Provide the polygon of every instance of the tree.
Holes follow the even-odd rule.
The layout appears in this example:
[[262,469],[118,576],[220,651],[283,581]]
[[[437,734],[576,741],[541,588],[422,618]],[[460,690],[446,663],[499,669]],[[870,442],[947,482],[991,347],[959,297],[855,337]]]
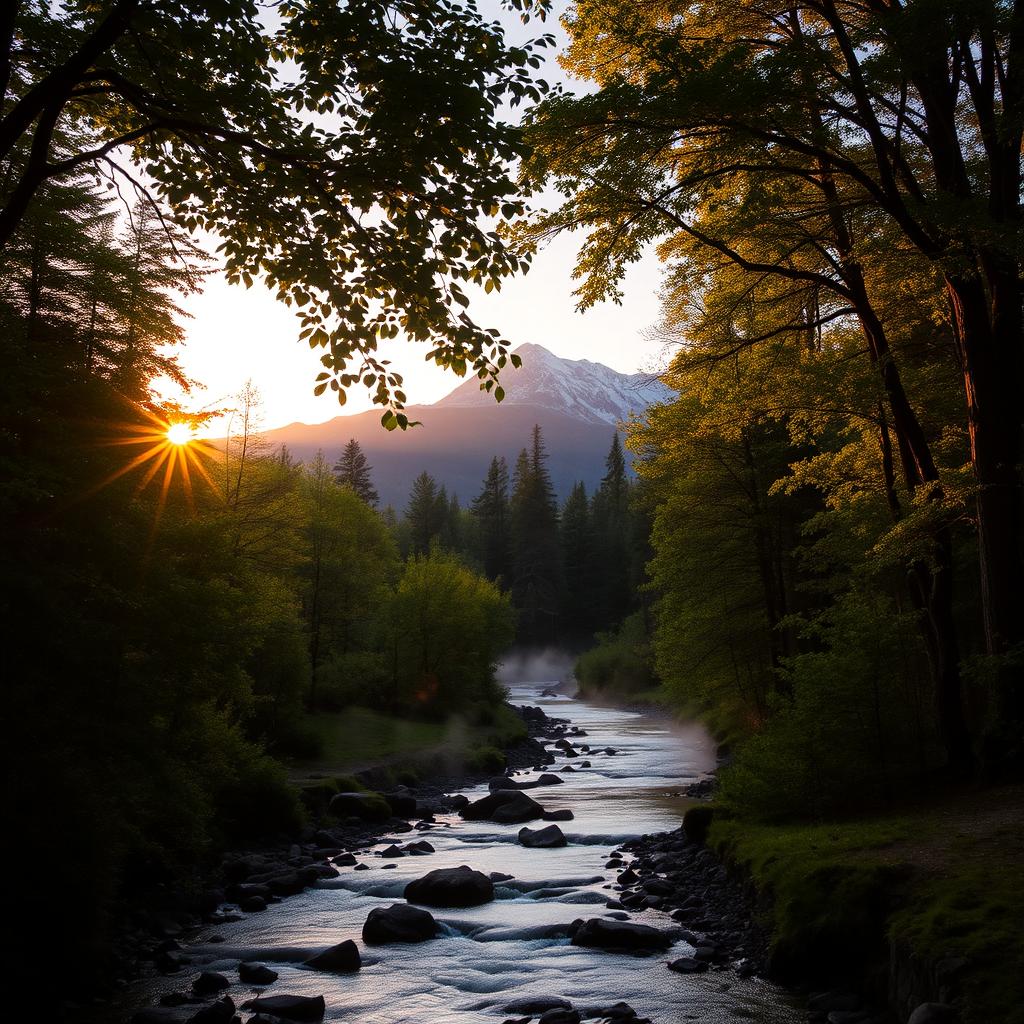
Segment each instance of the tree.
[[[403,334],[431,346],[430,358],[462,375],[471,367],[489,391],[508,358],[506,344],[475,324],[465,312],[460,280],[492,286],[529,264],[529,252],[510,249],[482,220],[490,215],[505,220],[521,215],[524,207],[506,167],[525,152],[518,128],[499,121],[499,106],[539,98],[544,86],[529,77],[548,36],[523,46],[508,46],[497,23],[485,22],[473,4],[452,0],[376,0],[358,5],[330,0],[291,0],[267,20],[255,0],[233,0],[215,7],[197,0],[107,0],[97,4],[40,5],[14,1],[0,25],[0,161],[4,162],[0,247],[12,237],[41,188],[86,168],[145,197],[155,212],[166,202],[181,225],[218,236],[229,279],[250,285],[257,277],[298,310],[302,338],[325,350],[317,392],[331,388],[343,402],[345,387],[361,381],[386,410],[384,425],[406,427],[400,377],[375,355],[378,338]],[[512,0],[512,6],[528,14],[531,0]]]
[[534,425],[530,450],[524,449],[517,460],[511,504],[513,555],[512,595],[514,604],[520,613],[520,638],[533,642],[541,642],[553,639],[561,602],[562,579],[559,537],[558,511],[553,488],[546,466],[547,455],[539,425]]
[[593,633],[597,625],[597,594],[603,572],[591,522],[590,504],[584,483],[577,481],[563,506],[560,519],[563,562],[564,596],[561,619],[567,634],[581,637]]
[[491,581],[510,578],[511,539],[511,516],[509,504],[509,475],[506,460],[495,455],[492,459],[481,491],[471,504],[471,512],[480,524],[480,538],[481,556],[484,573]]
[[633,601],[633,593],[630,587],[630,555],[631,525],[629,507],[630,486],[620,439],[616,431],[606,459],[606,472],[592,502],[592,519],[596,550],[599,554],[602,569],[598,582],[597,618],[602,628],[617,624],[622,618]]
[[347,443],[334,468],[334,478],[338,483],[348,487],[362,500],[371,507],[376,507],[380,497],[373,486],[371,475],[371,467],[358,441],[353,437]]
[[424,554],[429,552],[433,540],[440,535],[448,510],[446,493],[442,498],[443,487],[439,489],[435,480],[429,473],[423,471],[414,479],[405,513],[405,517],[409,525],[411,534],[411,550],[413,554]]
[[[960,370],[975,479],[984,632],[1005,720],[1024,721],[1024,690],[1014,658],[1024,639],[1021,575],[1020,408],[1006,382],[1020,378],[1020,262],[1017,254],[1019,150],[1022,128],[1018,19],[993,2],[958,8],[929,3],[894,8],[841,3],[770,5],[755,10],[711,3],[681,15],[614,2],[577,5],[571,20],[570,66],[600,83],[598,95],[552,101],[538,119],[536,171],[561,175],[571,202],[543,230],[584,222],[593,225],[581,259],[583,303],[614,293],[622,269],[655,237],[693,271],[730,264],[755,282],[774,277],[799,299],[798,315],[771,330],[803,338],[845,317],[856,316],[884,390],[887,422],[907,484],[925,500],[942,503],[944,490],[921,418],[927,395],[907,393],[907,368],[878,314],[872,278],[893,252],[926,267],[945,292],[951,340]],[[952,759],[962,769],[971,759],[962,722],[958,654],[952,616],[950,531],[937,514],[929,555],[913,567]]]

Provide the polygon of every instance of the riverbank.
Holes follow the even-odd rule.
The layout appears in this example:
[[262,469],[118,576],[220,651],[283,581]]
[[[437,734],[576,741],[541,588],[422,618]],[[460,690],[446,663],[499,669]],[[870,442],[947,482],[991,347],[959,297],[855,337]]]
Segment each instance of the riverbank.
[[[455,805],[447,794],[482,783],[500,772],[542,768],[553,760],[541,741],[563,735],[564,723],[535,707],[502,705],[491,725],[458,729],[458,738],[448,747],[438,747],[429,729],[414,734],[425,741],[405,747],[394,741],[411,735],[404,729],[390,730],[384,743],[382,715],[372,718],[377,729],[364,730],[358,742],[345,743],[367,724],[367,715],[356,714],[355,729],[334,730],[319,759],[293,762],[288,773],[306,809],[306,824],[297,832],[280,832],[275,838],[245,844],[226,851],[216,864],[197,869],[190,877],[140,893],[129,923],[121,929],[114,947],[108,991],[116,992],[148,976],[178,977],[192,962],[183,950],[189,942],[202,938],[217,943],[217,928],[260,912],[339,874],[337,866],[355,864],[353,851],[365,850],[384,836],[411,833],[410,838],[426,842],[437,815],[451,812]],[[102,994],[86,1003],[66,1004],[66,1015],[75,1022],[105,1022],[115,1018],[108,995]],[[333,814],[329,804],[346,793],[351,799],[337,802]]]

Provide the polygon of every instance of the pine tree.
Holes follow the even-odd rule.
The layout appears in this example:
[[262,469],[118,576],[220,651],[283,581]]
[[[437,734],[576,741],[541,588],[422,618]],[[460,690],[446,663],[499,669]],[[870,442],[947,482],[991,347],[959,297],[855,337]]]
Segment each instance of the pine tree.
[[443,524],[442,507],[447,511],[447,501],[446,494],[443,503],[439,499],[443,490],[439,491],[436,480],[424,470],[414,479],[405,515],[410,531],[411,549],[413,554],[424,554],[429,552],[433,539],[440,533]]
[[352,489],[358,497],[371,507],[376,507],[379,500],[379,496],[373,485],[371,474],[372,469],[358,441],[353,437],[347,443],[334,466],[334,477],[337,482]]
[[470,510],[479,523],[481,559],[485,575],[492,580],[509,577],[511,565],[511,516],[509,502],[509,474],[506,459],[495,456],[492,460],[480,494],[472,502]]
[[517,461],[511,506],[513,547],[513,600],[520,613],[520,638],[529,642],[541,642],[553,639],[561,605],[562,583],[562,561],[558,528],[558,511],[553,488],[546,466],[547,457],[539,424],[534,426],[530,451],[523,449]]
[[561,532],[563,559],[564,589],[562,624],[569,635],[582,637],[594,631],[595,597],[598,570],[588,496],[583,482],[576,482],[563,507],[561,519]]
[[606,473],[592,503],[592,515],[595,543],[601,554],[602,570],[597,598],[597,617],[599,627],[609,627],[617,624],[628,611],[632,602],[632,591],[630,585],[630,554],[632,527],[629,510],[629,481],[619,436],[616,431],[606,461]]

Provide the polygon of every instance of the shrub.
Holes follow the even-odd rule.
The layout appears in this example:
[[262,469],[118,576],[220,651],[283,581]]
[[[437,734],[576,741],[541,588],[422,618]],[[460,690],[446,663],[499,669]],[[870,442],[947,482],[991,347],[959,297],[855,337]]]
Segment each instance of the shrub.
[[642,613],[638,612],[626,618],[615,632],[599,633],[596,638],[598,644],[580,656],[576,663],[575,674],[582,691],[606,690],[622,694],[635,694],[651,689],[657,682],[653,671],[649,641],[646,632]]
[[506,755],[500,750],[491,746],[481,746],[473,749],[467,754],[465,765],[467,771],[484,774],[499,774],[505,771],[507,764]]

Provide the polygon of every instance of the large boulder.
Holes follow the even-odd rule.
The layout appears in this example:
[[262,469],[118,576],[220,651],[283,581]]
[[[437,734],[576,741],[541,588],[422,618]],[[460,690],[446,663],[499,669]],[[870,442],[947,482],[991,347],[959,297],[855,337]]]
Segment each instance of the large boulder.
[[251,1010],[257,1013],[265,1013],[271,1016],[291,1021],[310,1022],[323,1020],[325,1012],[325,1001],[323,996],[310,997],[281,994],[283,995],[265,996],[250,1000],[243,1004],[243,1009]]
[[519,790],[528,787],[529,783],[525,784],[506,776],[497,776],[491,778],[488,782],[488,789],[492,792],[504,790]]
[[366,820],[383,821],[392,815],[391,808],[385,799],[375,793],[361,792],[341,792],[332,797],[328,809],[331,815],[342,818],[352,816]]
[[530,848],[541,848],[545,849],[563,847],[567,845],[566,837],[560,828],[556,825],[550,825],[543,828],[533,830],[527,827],[522,828],[518,834],[518,840],[521,845]]
[[393,813],[400,816],[411,816],[417,814],[418,806],[416,798],[406,790],[401,789],[395,791],[382,794]]
[[651,926],[593,918],[581,923],[571,940],[573,945],[586,947],[647,952],[668,949],[673,940],[671,936]]
[[935,1003],[923,1003],[916,1007],[908,1020],[908,1024],[957,1024],[959,1019],[955,1010],[947,1004]]
[[545,811],[542,806],[520,791],[499,790],[471,803],[460,810],[460,816],[467,820],[486,820],[502,823],[521,823],[542,818]]
[[429,912],[404,904],[394,904],[385,908],[376,908],[371,911],[364,924],[362,932],[363,941],[368,945],[379,945],[391,943],[416,943],[432,939],[437,934],[437,923]]
[[348,939],[325,950],[306,961],[305,966],[318,970],[334,973],[351,973],[361,969],[361,958],[357,947],[353,940]]
[[552,773],[543,773],[536,779],[536,784],[539,786],[544,786],[564,784],[564,780]]
[[420,878],[409,883],[404,890],[404,896],[408,901],[435,907],[451,907],[462,908],[480,905],[494,900],[494,887],[490,877],[465,865],[454,868],[437,869]]

